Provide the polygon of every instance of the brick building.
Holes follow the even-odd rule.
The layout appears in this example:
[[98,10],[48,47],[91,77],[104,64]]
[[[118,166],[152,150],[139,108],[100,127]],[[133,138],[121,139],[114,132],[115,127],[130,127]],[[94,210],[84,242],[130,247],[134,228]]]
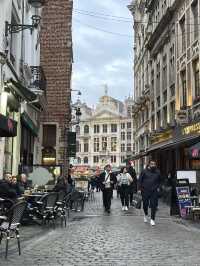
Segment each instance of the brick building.
[[41,63],[46,74],[47,84],[47,100],[48,104],[45,112],[43,112],[41,124],[40,137],[41,145],[40,147],[41,163],[47,165],[62,164],[67,163],[64,159],[65,143],[66,141],[64,132],[65,130],[65,124],[68,128],[71,116],[70,106],[71,96],[71,79],[73,54],[72,49],[72,18],[73,0],[48,0],[43,10],[43,21],[41,33]]

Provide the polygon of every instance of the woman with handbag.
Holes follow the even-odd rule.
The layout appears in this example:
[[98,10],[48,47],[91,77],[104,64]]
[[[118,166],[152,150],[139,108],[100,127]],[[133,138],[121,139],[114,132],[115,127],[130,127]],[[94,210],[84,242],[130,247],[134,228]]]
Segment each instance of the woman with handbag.
[[117,177],[118,184],[120,188],[120,196],[122,205],[122,209],[123,211],[127,211],[129,206],[129,193],[130,185],[133,181],[132,177],[131,176],[127,171],[127,168],[125,167],[124,166],[121,170],[120,174]]

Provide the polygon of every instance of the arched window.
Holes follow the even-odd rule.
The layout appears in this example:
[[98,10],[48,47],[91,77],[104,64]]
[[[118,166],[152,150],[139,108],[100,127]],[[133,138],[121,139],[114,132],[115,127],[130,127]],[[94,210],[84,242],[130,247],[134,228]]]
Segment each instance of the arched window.
[[88,157],[84,157],[84,164],[88,164]]
[[77,159],[78,164],[81,164],[81,158],[79,156]]
[[78,125],[76,125],[76,133],[79,134],[80,134],[80,126]]
[[86,125],[84,127],[84,134],[89,134],[89,127],[90,126]]

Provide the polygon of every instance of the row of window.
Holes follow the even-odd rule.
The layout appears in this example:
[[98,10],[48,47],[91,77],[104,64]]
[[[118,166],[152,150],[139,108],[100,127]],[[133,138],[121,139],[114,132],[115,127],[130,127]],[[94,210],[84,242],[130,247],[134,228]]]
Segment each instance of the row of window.
[[[109,125],[107,124],[103,124],[102,127],[102,131],[101,129],[101,125],[98,124],[94,125],[93,130],[94,134],[102,132],[103,133],[108,133],[108,131]],[[129,129],[131,129],[132,125],[131,121],[126,123],[121,123],[121,128],[122,130],[126,128]],[[116,124],[111,124],[110,127],[110,132],[115,133],[118,131],[118,125]],[[85,125],[84,128],[84,134],[88,134],[90,133],[90,129],[88,125]],[[78,124],[76,127],[76,133],[79,134],[80,134],[80,127]]]
[[[110,158],[110,162],[112,163],[116,163],[117,161],[116,155],[112,155]],[[95,164],[100,162],[100,160],[99,156],[93,156],[93,163],[95,163]],[[86,164],[90,163],[89,162],[88,157],[84,157],[83,159],[83,163]],[[82,161],[80,157],[77,158],[77,163],[80,164],[82,163]],[[121,163],[124,163],[125,159],[125,156],[121,156]]]
[[[115,137],[111,137],[110,147],[112,152],[116,152],[117,150],[117,138]],[[101,148],[102,151],[107,151],[108,147],[108,138],[106,137],[102,137]],[[94,143],[93,148],[94,152],[99,152],[100,150],[100,139],[98,138],[94,138]],[[127,143],[127,146],[123,143],[122,145],[121,143],[121,151],[124,152],[125,152],[125,147],[127,147],[127,149],[127,151],[131,151],[131,143]],[[83,152],[89,152],[89,142],[87,141],[85,141],[83,147]],[[82,149],[81,145],[79,141],[77,141],[76,146],[76,151],[81,153]],[[130,139],[131,139],[131,135],[130,134]],[[127,135],[127,139],[128,137],[129,135]]]

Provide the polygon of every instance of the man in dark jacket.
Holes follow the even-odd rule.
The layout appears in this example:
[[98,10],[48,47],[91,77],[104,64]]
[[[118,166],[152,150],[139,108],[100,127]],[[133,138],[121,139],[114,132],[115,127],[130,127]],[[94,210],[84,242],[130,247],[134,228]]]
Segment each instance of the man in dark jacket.
[[132,205],[133,198],[133,194],[136,193],[137,193],[137,178],[135,169],[133,168],[130,162],[128,162],[127,167],[127,171],[130,175],[132,177],[133,181],[130,185],[129,191],[130,201],[130,205]]
[[155,224],[155,217],[158,204],[158,191],[160,184],[161,180],[160,171],[157,169],[155,160],[154,162],[152,159],[149,163],[149,164],[145,170],[143,170],[139,178],[139,187],[138,192],[142,194],[144,215],[144,220],[145,224],[147,221],[148,211],[149,205],[151,209],[151,219],[150,223],[153,227]]
[[106,212],[110,213],[111,201],[114,186],[116,183],[116,178],[111,171],[111,167],[110,165],[106,165],[104,169],[105,170],[103,173],[102,172],[98,178],[98,184],[101,190],[102,190],[103,196],[103,204]]
[[6,173],[3,180],[0,180],[0,197],[5,198],[11,199],[12,200],[16,200],[17,198],[17,193],[15,189],[13,188],[12,183],[12,178],[11,174],[8,174]]

